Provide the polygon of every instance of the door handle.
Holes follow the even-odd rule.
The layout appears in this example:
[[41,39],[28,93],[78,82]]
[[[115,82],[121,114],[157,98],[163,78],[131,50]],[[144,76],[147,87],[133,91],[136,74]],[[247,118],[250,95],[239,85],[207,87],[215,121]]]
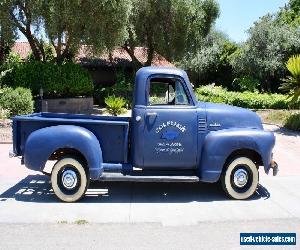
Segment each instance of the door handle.
[[157,113],[155,112],[148,112],[147,111],[146,116],[157,116]]

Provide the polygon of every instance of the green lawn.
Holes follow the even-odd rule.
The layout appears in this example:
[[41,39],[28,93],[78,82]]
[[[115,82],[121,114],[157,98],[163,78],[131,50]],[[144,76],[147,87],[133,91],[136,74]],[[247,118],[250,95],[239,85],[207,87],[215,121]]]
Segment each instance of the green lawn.
[[287,110],[257,110],[256,112],[261,118],[263,123],[267,123],[274,124],[279,126],[283,126],[286,119],[292,112],[293,111]]
[[285,127],[289,129],[296,130],[300,131],[300,110],[256,110],[256,112],[261,118],[263,123],[275,124],[281,127]]

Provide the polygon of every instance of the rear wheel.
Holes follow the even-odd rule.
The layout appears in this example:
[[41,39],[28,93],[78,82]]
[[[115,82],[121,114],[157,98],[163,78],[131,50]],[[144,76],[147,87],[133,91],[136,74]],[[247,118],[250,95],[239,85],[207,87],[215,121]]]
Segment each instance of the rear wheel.
[[51,176],[52,188],[57,197],[61,200],[67,202],[73,202],[77,201],[83,197],[87,189],[89,181],[88,175],[84,168],[83,164],[78,160],[72,157],[65,157],[58,161],[55,165],[52,171]]
[[250,159],[246,157],[240,157],[233,160],[228,166],[221,176],[221,180],[222,186],[225,191],[231,198],[241,200],[246,199],[252,196],[256,190],[258,185],[258,170],[254,162]]

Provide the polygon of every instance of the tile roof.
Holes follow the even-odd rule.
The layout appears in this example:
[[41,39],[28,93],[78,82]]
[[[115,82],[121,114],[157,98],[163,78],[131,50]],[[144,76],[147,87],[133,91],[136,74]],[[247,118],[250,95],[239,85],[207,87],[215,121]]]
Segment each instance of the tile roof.
[[[109,53],[102,53],[100,56],[90,53],[87,46],[81,46],[75,58],[77,62],[83,65],[90,66],[111,66],[112,64],[109,58]],[[111,55],[113,60],[112,61],[114,65],[132,66],[132,60],[128,53],[122,48],[117,48],[112,51]],[[12,51],[19,54],[22,59],[26,59],[29,54],[32,51],[28,42],[16,42],[12,48]],[[171,67],[175,66],[167,60],[162,56],[155,52],[151,65],[156,66],[167,66]],[[134,53],[137,59],[143,64],[147,61],[147,53],[148,49],[143,47],[135,47]]]
[[12,48],[12,52],[19,54],[22,59],[26,59],[30,52],[31,52],[31,48],[28,42],[15,42],[15,43]]

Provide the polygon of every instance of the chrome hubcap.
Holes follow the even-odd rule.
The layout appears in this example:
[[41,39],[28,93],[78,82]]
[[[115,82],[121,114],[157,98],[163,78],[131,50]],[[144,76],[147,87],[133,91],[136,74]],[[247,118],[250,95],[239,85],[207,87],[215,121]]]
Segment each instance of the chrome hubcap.
[[68,170],[64,171],[64,172],[62,176],[62,180],[63,186],[67,189],[72,189],[76,186],[77,182],[77,177],[76,173],[72,170]]
[[234,175],[234,183],[236,186],[241,188],[245,186],[248,180],[248,174],[246,170],[242,169],[238,169],[238,171],[237,169]]

